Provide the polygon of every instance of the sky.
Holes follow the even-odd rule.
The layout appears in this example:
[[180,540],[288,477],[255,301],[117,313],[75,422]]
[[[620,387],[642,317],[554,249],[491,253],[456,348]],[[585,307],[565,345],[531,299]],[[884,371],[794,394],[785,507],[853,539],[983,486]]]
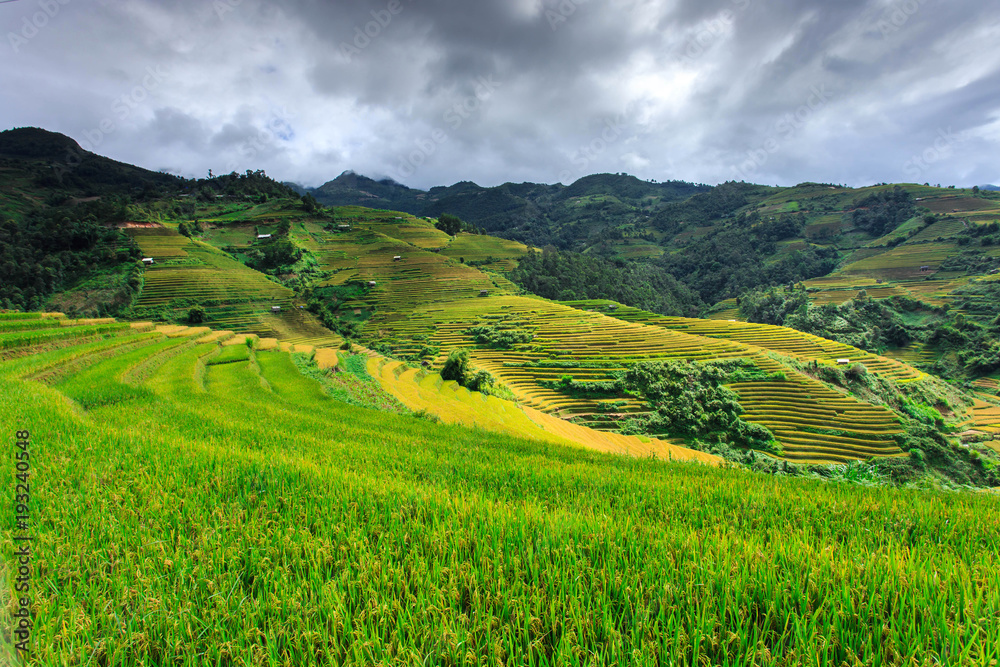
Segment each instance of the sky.
[[1000,182],[1000,10],[984,0],[281,0],[10,0],[0,3],[3,62],[0,72],[0,129],[35,126],[70,135],[88,150],[129,163],[190,177],[262,169],[274,178],[316,187],[347,170],[424,189],[469,180],[487,186],[510,182],[569,183],[590,173],[629,173],[645,180],[680,180],[713,184],[734,179],[780,186],[810,181],[861,186],[887,181],[966,186]]

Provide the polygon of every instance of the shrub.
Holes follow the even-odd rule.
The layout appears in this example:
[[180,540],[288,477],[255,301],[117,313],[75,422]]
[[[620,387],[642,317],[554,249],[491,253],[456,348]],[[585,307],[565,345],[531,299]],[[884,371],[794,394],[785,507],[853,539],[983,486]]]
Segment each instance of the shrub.
[[495,378],[488,372],[484,370],[479,370],[467,378],[465,386],[471,391],[479,391],[488,394],[490,390],[495,384]]
[[535,333],[525,330],[494,325],[484,325],[465,329],[465,334],[474,336],[476,342],[498,349],[511,349],[516,345],[531,342]]
[[850,366],[845,373],[846,377],[850,380],[855,381],[864,378],[868,372],[866,366],[859,362]]
[[189,309],[187,317],[188,323],[197,324],[203,323],[207,318],[206,310],[200,306],[195,306]]
[[485,394],[489,394],[491,389],[495,384],[495,378],[488,372],[482,369],[475,369],[471,366],[468,349],[456,349],[450,353],[441,370],[440,374],[443,380],[448,381],[452,380],[472,391],[479,391]]
[[445,381],[449,381],[453,380],[464,386],[464,384],[470,363],[468,350],[464,349],[455,349],[449,355],[441,369],[440,374]]

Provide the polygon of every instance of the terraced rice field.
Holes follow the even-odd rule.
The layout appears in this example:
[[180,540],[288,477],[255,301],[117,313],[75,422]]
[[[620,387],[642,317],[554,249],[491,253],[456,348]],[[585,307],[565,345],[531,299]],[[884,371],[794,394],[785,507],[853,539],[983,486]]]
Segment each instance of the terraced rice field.
[[784,447],[784,458],[801,463],[842,462],[879,456],[905,456],[893,437],[903,433],[896,415],[884,407],[867,404],[833,390],[819,382],[799,373],[791,372],[771,359],[759,356],[754,358],[758,366],[769,372],[783,371],[788,379],[783,382],[753,383],[737,383],[730,386],[739,396],[741,405],[746,411],[742,418],[769,428]]
[[[367,345],[389,345],[396,355],[415,355],[428,347],[439,350],[431,362],[439,366],[452,348],[470,347],[474,364],[491,372],[518,397],[523,407],[597,429],[615,429],[617,418],[646,411],[644,403],[629,396],[575,397],[541,385],[570,374],[576,381],[600,381],[638,360],[749,358],[765,369],[777,364],[764,350],[771,350],[806,361],[815,359],[825,363],[847,356],[894,381],[919,379],[919,372],[897,362],[786,329],[720,321],[662,318],[623,307],[611,318],[534,298],[516,296],[518,288],[498,274],[490,275],[455,261],[447,255],[473,250],[484,237],[459,234],[448,251],[430,252],[398,236],[432,242],[438,232],[426,222],[382,212],[363,212],[352,218],[342,212],[337,220],[350,220],[351,229],[330,231],[313,222],[298,222],[291,231],[331,274],[328,284],[373,280],[376,285],[346,307],[371,313],[365,332]],[[901,453],[891,437],[901,432],[891,412],[847,398],[800,374],[786,369],[787,382],[770,382],[760,386],[735,386],[749,419],[773,429],[791,461],[834,462]],[[533,340],[507,351],[479,345],[464,331],[472,326],[497,322],[499,317],[533,333]],[[424,382],[436,382],[434,375],[421,376],[394,366],[392,376],[407,373],[404,386],[422,401],[440,400],[441,386],[423,387]],[[293,336],[274,325],[259,334],[295,344],[323,346],[313,339]],[[477,248],[484,259],[497,250],[493,246]],[[185,248],[189,260],[198,258],[196,248]],[[232,330],[259,331],[233,322]],[[282,319],[299,311],[283,307]],[[564,430],[574,425],[558,422]],[[614,440],[614,433],[600,436]]]
[[420,249],[437,249],[446,247],[453,237],[435,228],[430,221],[400,212],[371,210],[359,207],[337,207],[335,211],[336,224],[350,224],[353,229],[367,229]]
[[731,298],[718,303],[717,306],[724,306],[724,309],[715,311],[708,316],[708,319],[719,320],[738,320],[742,318],[735,298]]
[[[880,254],[853,262],[839,270],[845,274],[861,274],[890,279],[911,279],[934,273],[945,259],[956,251],[958,247],[950,243],[927,243],[912,245],[902,245]],[[924,265],[929,270],[921,270]]]
[[968,428],[985,433],[991,434],[995,436],[1000,435],[1000,404],[994,399],[989,401],[977,399],[973,407],[973,419]]
[[487,290],[495,294],[512,286],[508,280],[502,289],[483,272],[459,263],[441,253],[429,252],[356,224],[350,232],[332,233],[313,226],[306,226],[309,236],[303,243],[318,259],[323,269],[335,273],[323,284],[338,285],[349,281],[376,282],[363,301],[355,303],[358,308],[373,310],[387,318],[403,317],[410,308],[425,304],[478,298],[481,290]]
[[[871,488],[600,453],[358,408],[333,400],[282,352],[226,346],[204,330],[139,326],[95,332],[85,324],[48,323],[77,337],[16,347],[0,353],[0,419],[4,432],[30,431],[34,567],[32,602],[33,652],[26,665],[220,665],[399,664],[550,665],[577,664],[780,665],[784,664],[989,665],[1000,659],[1000,594],[993,583],[1000,532],[996,496]],[[5,503],[0,539],[12,545],[15,505]],[[42,318],[0,315],[0,322],[34,323]]]
[[137,242],[145,257],[151,257],[156,262],[161,263],[166,260],[188,258],[187,250],[193,247],[191,240],[168,228],[161,227],[159,228],[130,228],[122,230]]
[[484,267],[493,270],[507,272],[516,267],[517,261],[528,252],[527,246],[518,242],[490,236],[473,235],[463,232],[455,236],[441,252],[445,256],[470,262],[484,262],[493,257],[494,261]]
[[905,245],[909,246],[922,243],[935,241],[941,238],[947,239],[955,237],[962,233],[967,227],[967,223],[960,218],[954,218],[950,217],[937,221],[908,239]]
[[664,249],[660,246],[656,244],[634,239],[626,239],[615,244],[615,257],[619,259],[633,260],[642,259],[654,259],[660,257],[664,254]]
[[922,342],[914,342],[905,348],[887,351],[885,356],[909,365],[926,364],[931,364],[938,360],[938,353],[928,348]]
[[998,201],[964,196],[948,197],[944,196],[926,200],[922,202],[922,205],[927,207],[934,213],[944,213],[981,211],[998,208]]
[[[145,269],[144,286],[136,307],[152,309],[163,307],[173,310],[181,316],[194,301],[204,304],[211,326],[267,337],[276,337],[289,342],[322,346],[340,346],[342,339],[321,326],[312,315],[302,311],[295,302],[293,291],[267,278],[207,244],[191,240],[168,229],[129,229],[128,233],[135,239],[145,254],[154,258],[155,263]],[[281,309],[280,313],[271,312],[275,305]]]
[[[893,438],[902,432],[895,414],[883,408],[869,405],[834,391],[770,358],[762,346],[740,340],[730,330],[706,330],[700,335],[613,318],[532,298],[505,296],[490,300],[491,312],[506,315],[519,326],[535,332],[533,340],[512,350],[495,350],[478,346],[464,331],[472,325],[491,322],[473,303],[442,305],[415,311],[404,321],[381,321],[377,326],[391,335],[383,337],[401,354],[414,352],[426,342],[440,346],[441,352],[434,362],[439,365],[450,350],[461,346],[470,349],[473,363],[491,372],[518,397],[523,405],[596,429],[614,429],[617,416],[642,413],[647,409],[642,401],[629,397],[572,397],[539,384],[569,375],[578,381],[600,381],[638,360],[749,358],[767,372],[784,371],[787,381],[732,386],[747,412],[746,420],[770,427],[784,447],[786,458],[804,463],[836,462],[902,454]],[[890,360],[871,356],[872,369],[898,381],[920,377],[919,372]],[[808,350],[824,358],[842,351],[810,341]],[[713,321],[683,321],[682,326],[713,326]],[[707,334],[727,333],[732,339]]]
[[716,465],[722,462],[718,457],[686,448],[666,440],[604,433],[573,424],[533,409],[477,392],[472,392],[452,381],[444,381],[439,374],[408,367],[400,362],[372,354],[368,363],[368,373],[377,379],[385,389],[414,411],[424,410],[433,414],[449,424],[462,424],[495,432],[565,445],[613,453],[681,461],[689,460]]
[[850,363],[861,362],[871,372],[877,373],[895,382],[905,382],[922,379],[925,374],[905,364],[846,345],[784,327],[752,323],[694,319],[662,316],[618,304],[615,311],[607,311],[609,301],[578,301],[567,303],[579,308],[602,308],[606,312],[613,312],[613,316],[624,320],[712,338],[729,340],[772,351],[808,362],[836,363],[838,359],[848,359]]

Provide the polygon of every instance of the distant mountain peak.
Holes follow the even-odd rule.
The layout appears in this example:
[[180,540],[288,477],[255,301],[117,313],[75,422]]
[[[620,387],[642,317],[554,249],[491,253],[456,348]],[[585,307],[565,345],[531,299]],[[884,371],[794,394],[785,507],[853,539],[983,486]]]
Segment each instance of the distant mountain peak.
[[66,158],[67,152],[78,154],[86,153],[76,141],[69,136],[35,127],[21,127],[0,132],[0,154],[28,158],[37,158],[53,160],[61,160]]

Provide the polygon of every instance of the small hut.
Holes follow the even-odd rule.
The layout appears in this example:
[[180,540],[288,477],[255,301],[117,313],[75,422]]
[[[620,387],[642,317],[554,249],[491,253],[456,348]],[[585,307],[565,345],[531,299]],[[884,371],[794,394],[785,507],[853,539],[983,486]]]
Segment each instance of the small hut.
[[835,362],[839,365],[847,365],[851,362],[849,358],[838,358]]
[[146,257],[141,260],[144,265],[153,265],[155,260],[151,257]]
[[270,239],[273,236],[269,233],[267,234],[258,234],[257,237],[258,240]]
[[281,312],[281,306],[272,306],[271,308],[271,312],[273,313],[277,313]]
[[479,296],[482,297],[487,297],[489,293],[487,289],[482,289],[481,291],[480,289]]
[[397,255],[393,257],[393,261],[396,262],[401,261],[401,259],[402,259],[400,255]]
[[373,280],[367,282],[368,287],[375,287],[377,284],[377,282]]

